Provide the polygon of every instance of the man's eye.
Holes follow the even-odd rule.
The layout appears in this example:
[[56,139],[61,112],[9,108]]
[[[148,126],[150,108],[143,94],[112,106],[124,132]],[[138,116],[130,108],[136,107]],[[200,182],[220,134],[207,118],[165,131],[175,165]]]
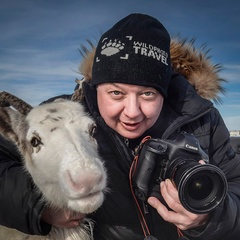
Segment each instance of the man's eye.
[[124,94],[120,91],[116,90],[112,91],[109,92],[112,97],[119,97],[123,95]]
[[120,95],[122,93],[119,91],[112,91],[111,93],[114,95]]
[[153,96],[155,94],[152,92],[144,92],[143,94],[146,96]]

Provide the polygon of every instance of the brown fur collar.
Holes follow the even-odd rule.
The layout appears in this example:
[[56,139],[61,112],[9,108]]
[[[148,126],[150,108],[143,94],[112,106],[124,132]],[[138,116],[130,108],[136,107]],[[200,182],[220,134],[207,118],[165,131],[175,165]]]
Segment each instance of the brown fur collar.
[[[219,104],[221,101],[219,94],[224,93],[225,90],[222,84],[225,80],[220,78],[218,74],[222,67],[218,64],[214,65],[210,62],[210,58],[207,54],[209,53],[205,49],[205,45],[199,49],[194,48],[194,40],[187,41],[186,39],[182,40],[176,38],[171,40],[171,45],[170,50],[171,54],[171,58],[173,70],[181,74],[193,85],[196,90],[202,97],[211,100]],[[80,72],[87,81],[92,80],[92,68],[94,57],[95,51],[95,47],[89,40],[90,49],[83,47],[80,51],[83,57],[79,67]]]

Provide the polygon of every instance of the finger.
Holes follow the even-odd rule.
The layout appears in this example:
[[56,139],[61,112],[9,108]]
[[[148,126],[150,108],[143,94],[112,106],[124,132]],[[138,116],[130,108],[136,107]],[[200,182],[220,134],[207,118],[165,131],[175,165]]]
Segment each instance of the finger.
[[163,218],[168,215],[169,210],[168,210],[166,206],[162,203],[155,197],[149,197],[148,199],[148,203],[154,208],[157,210],[157,211]]
[[176,224],[177,223],[176,219],[177,221],[177,215],[174,211],[168,210],[166,206],[161,203],[157,198],[153,197],[149,197],[148,202],[153,208],[155,208],[159,215],[166,221]]
[[73,220],[78,219],[80,220],[85,218],[86,216],[87,215],[80,212],[71,212],[70,217],[69,215],[69,220]]
[[166,179],[165,182],[165,188],[163,189],[166,189],[167,194],[175,201],[179,203],[180,203],[179,197],[177,189],[174,185],[170,179]]
[[79,216],[75,216],[70,218],[68,217],[67,219],[63,219],[59,220],[58,225],[58,227],[73,228],[78,226],[83,222],[84,218],[85,217]]
[[[179,207],[176,207],[177,210],[173,211],[170,210],[155,197],[148,197],[148,202],[152,207],[156,209],[158,213],[164,220],[172,223],[176,225],[179,229],[184,230],[195,227],[199,226],[200,222],[202,226],[203,219],[205,223],[208,215],[197,215],[187,211],[181,204],[177,203],[178,204],[174,203]],[[161,188],[163,192],[167,192],[167,188],[171,189],[171,188],[175,186],[171,185],[167,187],[169,181],[165,182],[167,181],[161,183]],[[172,196],[171,198],[170,194],[168,199],[172,199]],[[168,201],[167,198],[166,201]]]
[[151,206],[157,210],[158,210],[159,208],[160,212],[164,210],[166,207],[159,201],[160,200],[155,197],[149,197],[147,201]]
[[153,197],[149,197],[148,202],[151,206],[155,208],[158,213],[165,221],[170,222],[174,224],[181,229],[184,230],[188,228],[189,221],[190,220],[186,218],[186,216],[175,212],[167,209],[167,207],[162,204],[157,198]]
[[184,209],[180,202],[178,195],[178,191],[177,190],[169,179],[168,179],[162,184],[161,185],[161,194],[169,208],[174,211],[178,213],[180,213],[184,211]]
[[81,223],[83,221],[76,220],[73,220],[63,223],[61,227],[67,228],[71,228],[78,227]]
[[162,204],[158,199],[154,197],[150,197],[148,200],[148,202],[151,206],[155,208],[159,215],[166,221],[172,223],[178,227],[179,228],[183,230],[187,229],[187,225],[185,225],[185,223],[188,224],[188,222],[184,215],[179,214],[171,210],[168,210],[167,207]]

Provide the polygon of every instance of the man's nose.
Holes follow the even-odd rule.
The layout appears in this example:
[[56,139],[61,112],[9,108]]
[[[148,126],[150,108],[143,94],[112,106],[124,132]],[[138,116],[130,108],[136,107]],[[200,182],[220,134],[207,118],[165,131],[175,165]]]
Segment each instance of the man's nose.
[[124,112],[126,116],[128,116],[130,118],[134,118],[140,115],[141,114],[141,110],[139,101],[138,101],[137,97],[129,97],[125,102]]

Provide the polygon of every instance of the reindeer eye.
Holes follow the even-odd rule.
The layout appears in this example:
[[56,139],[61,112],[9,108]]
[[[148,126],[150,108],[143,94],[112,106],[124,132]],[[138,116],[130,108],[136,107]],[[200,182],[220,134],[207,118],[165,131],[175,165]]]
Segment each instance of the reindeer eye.
[[89,134],[92,138],[93,137],[95,136],[97,127],[95,123],[94,123],[90,125],[89,128]]
[[39,138],[35,137],[33,137],[30,142],[32,146],[32,147],[36,147],[40,145],[41,144],[42,144],[41,140]]

